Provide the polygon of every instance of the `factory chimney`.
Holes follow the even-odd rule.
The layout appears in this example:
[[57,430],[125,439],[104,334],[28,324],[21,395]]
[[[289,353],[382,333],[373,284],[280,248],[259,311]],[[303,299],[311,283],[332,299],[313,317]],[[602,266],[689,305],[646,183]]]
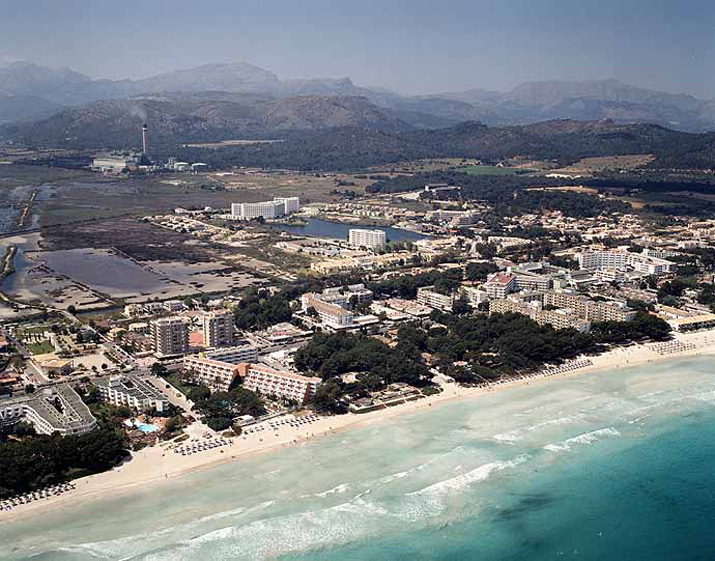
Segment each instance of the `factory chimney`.
[[148,127],[147,123],[144,123],[142,127],[142,153],[145,157],[147,154],[147,137]]

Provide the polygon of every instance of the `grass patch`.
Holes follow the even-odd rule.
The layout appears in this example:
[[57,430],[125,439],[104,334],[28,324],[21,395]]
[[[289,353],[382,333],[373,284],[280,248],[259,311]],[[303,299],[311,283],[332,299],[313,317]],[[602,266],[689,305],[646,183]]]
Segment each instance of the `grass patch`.
[[27,344],[25,345],[32,355],[41,355],[50,353],[54,351],[54,348],[48,339],[39,343]]

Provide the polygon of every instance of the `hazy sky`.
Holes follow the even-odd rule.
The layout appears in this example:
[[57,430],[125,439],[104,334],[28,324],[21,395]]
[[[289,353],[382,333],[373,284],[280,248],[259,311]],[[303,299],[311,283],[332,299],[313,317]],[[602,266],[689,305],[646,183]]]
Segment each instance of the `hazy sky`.
[[138,2],[91,0],[0,0],[0,54],[51,66],[68,66],[97,78],[147,77],[156,73],[214,62],[246,61],[275,72],[281,78],[350,76],[359,84],[385,87],[406,93],[422,93],[480,88],[505,90],[525,80],[616,78],[636,85],[715,98],[715,1],[711,0],[335,0],[149,0]]

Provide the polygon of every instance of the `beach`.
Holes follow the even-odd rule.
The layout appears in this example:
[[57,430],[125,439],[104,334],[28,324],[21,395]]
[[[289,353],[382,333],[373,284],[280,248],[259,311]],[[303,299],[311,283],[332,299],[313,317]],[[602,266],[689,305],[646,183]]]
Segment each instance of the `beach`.
[[233,438],[231,444],[189,455],[176,454],[166,443],[134,452],[131,460],[113,470],[75,481],[76,489],[71,492],[16,507],[11,511],[0,512],[0,520],[16,520],[90,501],[132,492],[143,487],[161,484],[194,472],[241,460],[253,455],[304,444],[322,437],[357,427],[375,425],[397,417],[437,407],[458,400],[467,400],[515,388],[550,382],[555,385],[565,378],[606,370],[612,371],[687,357],[692,357],[715,353],[715,330],[685,334],[677,334],[671,344],[653,343],[614,349],[598,356],[581,358],[567,363],[567,367],[553,372],[535,374],[530,377],[501,383],[485,388],[466,388],[447,383],[442,393],[415,401],[368,413],[325,417],[297,427],[286,426]]
[[[78,481],[77,490],[45,503],[52,506],[3,515],[0,533],[0,560],[11,561],[32,557],[35,561],[246,559],[495,559],[548,559],[565,554],[593,560],[607,557],[668,560],[678,557],[671,535],[686,526],[688,547],[697,548],[701,555],[686,555],[690,559],[704,558],[701,550],[715,545],[709,525],[715,488],[710,469],[715,459],[710,440],[715,437],[715,372],[711,355],[696,347],[666,359],[651,349],[637,366],[629,363],[638,349],[632,347],[620,357],[621,368],[592,366],[588,370],[551,376],[552,382],[532,380],[487,391],[470,390],[438,401],[416,403],[365,416],[322,433],[308,424],[317,437],[286,445],[263,442],[262,454],[246,440],[242,453],[239,446],[179,458],[172,476],[161,472],[177,454],[170,452],[152,469],[149,455],[129,471],[130,464],[114,472]],[[133,475],[139,466],[145,479],[137,481]]]

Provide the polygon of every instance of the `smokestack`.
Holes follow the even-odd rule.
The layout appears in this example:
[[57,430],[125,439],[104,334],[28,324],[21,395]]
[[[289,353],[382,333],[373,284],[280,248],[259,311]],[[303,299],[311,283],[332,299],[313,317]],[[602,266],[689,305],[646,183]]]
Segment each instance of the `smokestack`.
[[143,155],[147,155],[147,136],[148,128],[147,123],[144,123],[142,127],[142,153]]

